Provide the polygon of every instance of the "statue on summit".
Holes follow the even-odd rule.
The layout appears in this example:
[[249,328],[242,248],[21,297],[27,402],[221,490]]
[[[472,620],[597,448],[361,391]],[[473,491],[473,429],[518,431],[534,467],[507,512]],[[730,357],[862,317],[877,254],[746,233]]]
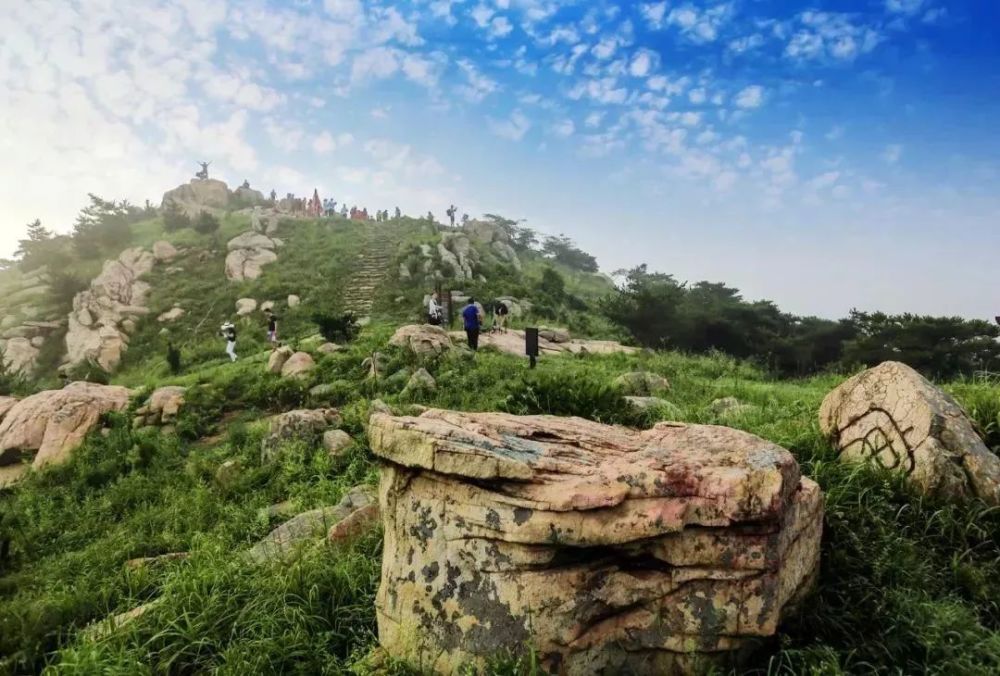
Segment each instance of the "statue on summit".
[[210,164],[210,162],[205,162],[199,161],[198,163],[202,167],[201,170],[196,173],[195,176],[198,179],[204,180],[208,179],[208,167]]

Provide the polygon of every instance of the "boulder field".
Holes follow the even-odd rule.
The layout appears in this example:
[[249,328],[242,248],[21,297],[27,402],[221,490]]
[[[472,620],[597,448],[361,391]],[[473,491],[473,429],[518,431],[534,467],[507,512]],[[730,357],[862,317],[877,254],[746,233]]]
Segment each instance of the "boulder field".
[[817,485],[803,476],[789,451],[750,434],[725,427],[664,423],[644,432],[579,419],[428,410],[414,418],[375,413],[368,424],[371,449],[381,460],[380,509],[384,532],[382,576],[376,603],[380,643],[390,656],[438,673],[455,673],[505,651],[520,655],[533,648],[546,671],[565,674],[628,673],[637,674],[696,673],[729,664],[759,640],[775,633],[778,623],[811,588],[818,572],[824,501]]

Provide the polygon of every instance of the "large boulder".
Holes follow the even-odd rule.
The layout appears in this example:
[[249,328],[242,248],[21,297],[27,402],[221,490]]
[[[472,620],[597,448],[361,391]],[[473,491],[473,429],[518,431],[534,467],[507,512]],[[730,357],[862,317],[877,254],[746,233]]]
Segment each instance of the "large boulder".
[[257,279],[262,273],[263,267],[278,260],[275,250],[278,246],[277,242],[263,234],[249,231],[234,238],[227,243],[228,254],[225,263],[225,271],[227,278],[232,281],[240,281]]
[[521,271],[522,266],[516,252],[511,245],[502,241],[494,241],[490,247],[493,253],[502,261],[510,264],[516,271]]
[[282,346],[271,351],[268,359],[267,372],[274,374],[281,374],[283,367],[289,359],[294,353],[291,347],[287,346]]
[[226,183],[216,179],[192,179],[189,183],[181,185],[165,193],[162,199],[161,206],[166,207],[172,202],[190,217],[195,218],[204,210],[220,210],[225,209],[229,206],[230,192]]
[[243,207],[252,206],[259,206],[267,203],[267,199],[262,192],[248,187],[240,186],[233,191],[233,196]]
[[133,424],[137,427],[170,425],[174,423],[185,400],[186,388],[181,386],[164,386],[155,390],[141,407],[137,409]]
[[42,391],[17,402],[7,412],[0,423],[0,466],[15,463],[29,456],[35,468],[65,462],[71,453],[95,426],[103,415],[113,411],[122,411],[128,406],[129,391],[123,387],[102,385],[85,382],[74,382],[59,390]]
[[154,243],[152,247],[152,253],[155,260],[161,263],[171,262],[176,257],[178,253],[175,247],[167,241],[161,240]]
[[796,461],[786,449],[747,433],[723,427],[662,423],[647,431],[638,431],[571,418],[430,410],[415,418],[375,414],[368,423],[371,448],[382,460],[379,498],[384,529],[382,577],[376,603],[380,643],[388,654],[430,671],[447,674],[478,666],[497,652],[536,653],[545,672],[570,674],[615,673],[650,674],[702,672],[774,634],[781,619],[810,589],[819,565],[823,502],[817,484],[801,476]]
[[39,346],[33,345],[33,340],[25,337],[12,337],[3,346],[3,358],[5,367],[10,373],[30,374],[33,370],[40,352]]
[[664,377],[658,374],[644,371],[627,372],[614,379],[613,384],[625,395],[629,396],[648,397],[664,391],[670,388],[669,381]]
[[287,359],[282,367],[281,372],[282,377],[297,378],[304,378],[315,368],[315,362],[311,356],[305,352],[296,352]]
[[994,505],[1000,504],[1000,459],[986,447],[967,415],[953,399],[907,365],[897,362],[884,362],[849,379],[829,393],[822,403],[819,413],[820,428],[839,450],[841,460],[851,462],[872,462],[879,466],[903,472],[923,491],[956,498],[976,497]]
[[333,408],[320,408],[318,409],[299,409],[280,414],[271,418],[269,422],[269,433],[262,441],[262,460],[267,461],[275,457],[279,448],[282,443],[295,440],[318,446],[324,432],[333,427],[339,426],[341,422],[341,417],[338,410]]
[[446,331],[441,326],[426,325],[407,325],[399,328],[390,339],[389,344],[406,349],[418,357],[434,357],[438,356],[451,348],[451,341]]
[[357,511],[373,504],[375,499],[373,492],[366,486],[355,486],[334,506],[315,509],[299,514],[277,528],[256,544],[248,553],[248,557],[252,563],[283,562],[292,559],[303,545],[309,542],[328,535],[331,528]]
[[252,314],[257,308],[257,301],[252,298],[240,298],[235,303],[235,307],[237,316],[246,316]]

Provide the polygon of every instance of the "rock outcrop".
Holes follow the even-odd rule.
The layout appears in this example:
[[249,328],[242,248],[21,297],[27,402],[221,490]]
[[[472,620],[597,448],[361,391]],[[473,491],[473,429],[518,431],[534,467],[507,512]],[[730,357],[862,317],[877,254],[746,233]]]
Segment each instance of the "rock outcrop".
[[101,274],[92,281],[88,289],[76,295],[68,320],[65,364],[70,367],[87,362],[94,363],[109,373],[116,368],[128,346],[128,338],[137,318],[148,313],[147,298],[150,286],[140,279],[152,270],[155,260],[151,253],[140,248],[124,250],[117,259],[105,262]]
[[451,341],[447,332],[440,326],[426,324],[422,325],[406,325],[399,328],[390,339],[389,344],[406,350],[419,357],[437,357],[451,348]]
[[[560,343],[551,342],[540,336],[539,341],[539,350],[541,355],[554,355],[562,353],[581,354],[579,353],[605,354],[620,353],[633,354],[639,351],[637,348],[626,346],[614,341],[577,339],[572,339],[568,342]],[[492,347],[502,352],[519,356],[525,356],[525,338],[524,331],[512,329],[504,333],[482,333],[479,338],[479,348]],[[448,334],[455,341],[464,341],[466,337],[464,332],[456,331]]]
[[341,424],[341,418],[338,410],[333,408],[321,408],[319,409],[299,409],[280,414],[271,418],[269,422],[269,433],[262,441],[261,459],[266,462],[276,457],[282,443],[295,440],[318,446],[324,432]]
[[9,408],[0,422],[0,465],[9,465],[29,459],[35,468],[64,462],[106,413],[123,410],[128,406],[129,394],[127,388],[76,381],[59,390],[42,391],[19,401]]
[[956,498],[977,497],[993,505],[1000,504],[1000,459],[986,447],[967,415],[953,399],[907,365],[897,362],[885,362],[847,380],[828,394],[822,403],[819,413],[820,427],[840,451],[840,460],[852,462],[872,462],[881,467],[901,471],[922,491]]
[[157,263],[168,263],[173,261],[179,253],[173,245],[166,241],[161,240],[154,243],[152,247],[152,254]]
[[329,531],[342,521],[374,503],[374,493],[366,486],[358,486],[351,489],[335,506],[319,508],[305,512],[294,517],[274,530],[254,546],[248,553],[248,557],[253,563],[282,562],[291,560],[303,545],[328,535]]
[[237,316],[246,316],[252,314],[257,308],[257,300],[250,298],[240,298],[235,303],[235,307]]
[[670,674],[706,671],[775,632],[779,621],[810,588],[818,570],[823,508],[819,486],[801,475],[795,459],[783,448],[744,432],[723,427],[663,423],[642,432],[570,418],[429,410],[416,419],[375,414],[368,423],[372,451],[383,460],[379,495],[384,532],[382,577],[376,603],[380,642],[389,655],[441,674],[469,668],[504,650],[518,655],[534,649],[546,671],[564,674]]
[[184,403],[186,388],[181,386],[164,386],[155,390],[144,404],[136,410],[136,414],[133,423],[134,427],[171,425],[175,423],[180,410]]
[[161,203],[161,207],[165,208],[172,203],[188,216],[194,218],[198,217],[202,211],[220,211],[226,209],[229,205],[231,194],[226,183],[216,179],[192,179],[189,183],[181,185],[164,193]]
[[280,375],[285,364],[294,353],[291,347],[287,346],[282,346],[273,350],[268,357],[267,372],[278,375]]
[[277,242],[264,234],[248,231],[234,238],[227,243],[228,252],[225,262],[225,271],[227,278],[231,281],[240,281],[258,279],[262,273],[263,267],[277,260],[276,250],[278,246]]
[[65,317],[52,300],[50,275],[47,267],[42,267],[25,273],[15,267],[0,272],[0,349],[3,353],[4,364],[10,372],[30,375],[34,372],[41,349],[65,324]]

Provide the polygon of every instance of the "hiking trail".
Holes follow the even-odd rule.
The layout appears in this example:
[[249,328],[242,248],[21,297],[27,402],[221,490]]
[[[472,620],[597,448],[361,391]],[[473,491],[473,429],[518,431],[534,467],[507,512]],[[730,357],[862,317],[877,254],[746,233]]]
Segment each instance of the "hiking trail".
[[374,304],[376,292],[387,276],[394,252],[392,233],[382,224],[372,224],[367,231],[357,258],[357,265],[348,278],[342,292],[342,300],[344,311],[353,312],[357,317],[369,316]]

